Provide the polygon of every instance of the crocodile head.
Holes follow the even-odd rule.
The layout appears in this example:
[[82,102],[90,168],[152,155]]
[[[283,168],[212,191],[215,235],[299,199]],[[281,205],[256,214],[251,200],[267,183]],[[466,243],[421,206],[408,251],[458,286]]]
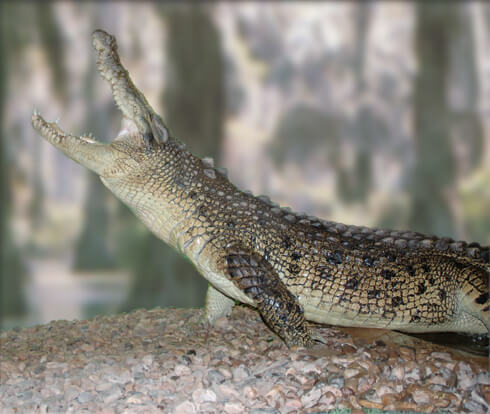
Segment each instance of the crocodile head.
[[136,88],[119,60],[115,37],[97,29],[92,35],[93,45],[97,55],[97,66],[103,78],[109,82],[115,102],[123,114],[122,128],[114,141],[109,144],[96,141],[91,135],[81,136],[72,135],[63,131],[56,122],[46,122],[36,110],[32,116],[32,125],[42,137],[75,161],[100,175],[104,181],[113,179],[142,170],[155,155],[169,140],[168,131],[161,118],[153,110],[142,93]]
[[162,177],[167,176],[176,158],[187,154],[182,144],[176,139],[169,136],[168,130],[159,115],[155,113],[144,96],[134,85],[119,59],[115,37],[97,29],[93,34],[93,45],[97,55],[97,67],[102,76],[110,85],[115,103],[121,111],[123,116],[122,128],[112,143],[105,143],[95,140],[91,135],[77,136],[63,131],[56,122],[47,122],[36,110],[32,116],[32,124],[35,130],[50,143],[76,162],[98,174],[103,182],[113,193],[130,207],[148,226],[156,234],[166,241],[170,240],[168,227],[177,213],[176,206],[169,201],[166,192],[162,190]]

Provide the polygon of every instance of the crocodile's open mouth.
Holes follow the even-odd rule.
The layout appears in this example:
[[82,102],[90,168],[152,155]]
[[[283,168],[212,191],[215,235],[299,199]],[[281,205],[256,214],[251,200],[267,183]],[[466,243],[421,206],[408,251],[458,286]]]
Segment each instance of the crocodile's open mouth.
[[[97,29],[92,35],[94,48],[97,55],[97,67],[101,75],[110,85],[115,103],[123,114],[122,128],[115,141],[131,141],[132,146],[151,151],[154,147],[164,144],[169,138],[169,132],[162,119],[151,107],[144,96],[134,85],[127,72],[122,65],[118,56],[116,40],[114,36]],[[66,133],[58,126],[57,122],[47,122],[35,111],[32,116],[32,125],[45,139],[75,161],[80,164],[103,176],[114,174],[119,169],[114,165],[131,156],[118,150],[116,145],[102,143],[97,141],[90,135],[78,136]]]

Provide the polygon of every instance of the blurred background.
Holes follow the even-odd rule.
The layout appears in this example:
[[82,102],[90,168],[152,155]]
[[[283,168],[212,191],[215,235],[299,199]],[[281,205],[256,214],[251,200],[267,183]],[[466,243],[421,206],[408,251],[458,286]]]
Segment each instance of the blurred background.
[[76,134],[91,132],[100,140],[113,140],[122,119],[111,99],[109,87],[97,75],[90,33],[99,27],[117,36],[121,58],[134,81],[177,136],[198,156],[214,156],[217,165],[228,168],[232,182],[257,194],[268,194],[281,205],[333,220],[356,224],[412,230],[490,244],[490,4],[479,2],[335,2],[209,3],[199,6],[188,3],[112,2],[10,2],[0,3],[0,235],[1,239],[0,318],[2,329],[47,322],[54,319],[72,319],[158,306],[201,307],[207,284],[184,259],[153,237],[94,175],[68,159],[36,135],[29,120],[34,107],[50,121],[59,117],[61,128]]

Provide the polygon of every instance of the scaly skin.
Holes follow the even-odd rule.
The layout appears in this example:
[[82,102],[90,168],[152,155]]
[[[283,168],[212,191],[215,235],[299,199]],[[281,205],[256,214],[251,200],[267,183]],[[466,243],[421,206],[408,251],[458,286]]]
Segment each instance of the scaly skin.
[[345,225],[298,214],[277,206],[265,197],[257,197],[237,189],[209,160],[196,158],[174,137],[134,85],[119,60],[115,38],[99,29],[93,35],[98,69],[111,86],[114,98],[124,117],[126,126],[111,144],[101,144],[87,137],[78,137],[65,133],[54,123],[49,123],[36,113],[32,117],[33,127],[47,140],[77,162],[98,173],[106,186],[119,198],[160,238],[186,255],[209,282],[205,316],[211,324],[218,316],[229,314],[235,300],[255,306],[268,324],[289,346],[309,346],[313,344],[313,335],[305,320],[348,326],[386,328],[412,332],[456,331],[483,334],[490,330],[488,281],[490,270],[489,247],[409,232],[380,230]]

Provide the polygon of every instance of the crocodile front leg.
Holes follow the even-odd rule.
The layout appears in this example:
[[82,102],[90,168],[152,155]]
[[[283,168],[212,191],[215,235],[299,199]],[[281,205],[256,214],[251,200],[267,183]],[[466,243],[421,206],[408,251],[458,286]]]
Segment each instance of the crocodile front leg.
[[224,270],[235,285],[241,289],[247,296],[253,300],[254,304],[269,327],[284,340],[288,347],[304,346],[309,347],[314,344],[314,340],[306,323],[303,310],[296,298],[284,285],[271,265],[260,255],[245,248],[238,246],[228,248],[223,258]]

